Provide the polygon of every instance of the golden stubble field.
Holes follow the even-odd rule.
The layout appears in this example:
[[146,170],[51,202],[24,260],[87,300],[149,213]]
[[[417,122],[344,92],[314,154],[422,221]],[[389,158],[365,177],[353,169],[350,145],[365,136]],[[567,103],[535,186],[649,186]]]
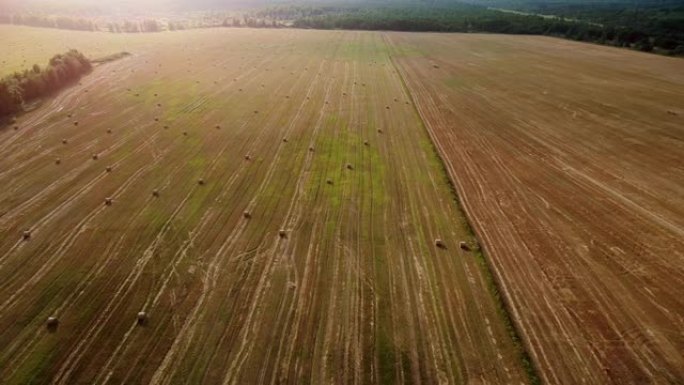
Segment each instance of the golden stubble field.
[[553,384],[672,384],[684,382],[684,206],[684,60],[548,38],[492,35],[392,34],[386,38],[416,104],[445,163],[476,232],[481,241],[543,382]]
[[[100,66],[74,86],[18,119],[18,130],[0,130],[0,299],[0,377],[7,384],[44,383],[215,383],[219,384],[528,383],[521,347],[514,340],[480,253],[459,248],[460,241],[475,245],[433,145],[391,61],[382,33],[235,29],[125,36],[124,40],[100,41],[102,35],[33,29],[29,37],[43,46],[58,47],[67,39],[93,58],[126,49],[133,56]],[[18,60],[46,61],[54,52],[17,54]],[[55,331],[46,329],[46,318],[53,316],[60,322]],[[8,44],[18,45],[27,37],[19,32]]]
[[[18,120],[18,130],[0,129],[0,287],[0,378],[2,383],[150,383],[297,384],[307,383],[518,384],[539,380],[549,384],[667,384],[683,382],[684,278],[684,65],[677,59],[540,37],[328,31],[219,29],[136,35],[73,32],[2,26],[2,74],[46,61],[54,54],[73,47],[94,58],[126,50],[133,56],[97,67],[93,73]],[[451,180],[487,256],[481,254],[447,180]],[[44,324],[48,316],[57,316],[60,325],[51,333]]]

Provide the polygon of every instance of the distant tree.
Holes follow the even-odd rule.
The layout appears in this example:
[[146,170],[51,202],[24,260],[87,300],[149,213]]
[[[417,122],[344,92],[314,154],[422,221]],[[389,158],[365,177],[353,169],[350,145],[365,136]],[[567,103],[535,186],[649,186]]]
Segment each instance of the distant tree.
[[637,42],[634,47],[638,50],[645,52],[650,52],[654,49],[653,45],[649,39],[645,38]]
[[147,19],[143,21],[142,26],[142,32],[159,32],[161,29],[156,19]]
[[140,32],[140,28],[139,23],[135,22],[132,22],[128,20],[125,20],[121,29],[123,32],[130,33],[136,33]]
[[93,68],[90,62],[83,54],[75,50],[71,50],[64,54],[59,54],[50,59],[48,66],[43,71],[38,65],[34,65],[30,70],[25,70],[21,73],[17,72],[0,80],[0,117],[21,111],[24,103],[53,92],[78,79]]

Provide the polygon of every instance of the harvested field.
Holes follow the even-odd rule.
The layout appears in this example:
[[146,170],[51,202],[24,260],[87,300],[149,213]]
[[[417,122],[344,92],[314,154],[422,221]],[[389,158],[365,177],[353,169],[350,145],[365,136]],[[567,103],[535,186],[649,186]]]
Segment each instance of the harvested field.
[[386,35],[394,60],[440,152],[469,217],[490,258],[491,265],[542,380],[549,384],[684,384],[684,146],[684,61],[675,59],[548,38],[484,35],[408,34],[394,33]]
[[[397,72],[390,61],[388,47],[381,33],[280,30],[221,29],[127,36],[127,44],[93,41],[103,55],[126,50],[133,55],[95,68],[94,72],[35,110],[18,118],[19,130],[0,130],[0,283],[0,374],[3,384],[49,383],[327,384],[413,383],[418,384],[530,383],[520,348],[512,338],[480,255],[460,249],[459,242],[475,243],[455,202],[440,161]],[[99,39],[101,34],[32,29],[31,39],[50,45],[55,41]],[[75,47],[92,56],[87,47]]]
[[0,77],[11,73],[29,68],[34,64],[44,66],[53,55],[64,52],[76,47],[88,57],[95,59],[118,53],[127,49],[138,50],[158,42],[170,41],[174,39],[174,34],[142,34],[132,39],[128,35],[103,32],[84,33],[79,31],[55,30],[12,25],[0,24],[0,34],[3,43],[0,47]]

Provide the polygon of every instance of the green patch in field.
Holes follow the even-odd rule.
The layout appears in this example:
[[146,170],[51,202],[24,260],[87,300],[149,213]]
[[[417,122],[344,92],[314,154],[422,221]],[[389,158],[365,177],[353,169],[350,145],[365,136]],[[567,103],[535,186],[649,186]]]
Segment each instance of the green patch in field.
[[347,41],[349,42],[342,43],[338,52],[338,57],[350,60],[359,63],[373,62],[374,58],[373,51],[368,51],[368,46],[365,42],[361,41]]
[[427,56],[424,50],[420,49],[420,47],[416,45],[400,45],[396,44],[398,45],[394,45],[393,53],[397,56],[404,57],[418,57],[422,58]]
[[[312,186],[308,191],[314,191],[317,185],[325,185],[324,195],[327,199],[327,206],[334,210],[338,210],[341,206],[345,197],[349,192],[350,185],[358,173],[364,173],[369,171],[364,165],[356,164],[359,148],[362,141],[356,133],[346,129],[346,122],[335,114],[331,114],[326,118],[325,127],[321,128],[316,145],[320,150],[316,152],[313,169],[315,176],[311,178]],[[344,168],[347,162],[354,165],[353,172]],[[327,184],[327,180],[331,180],[333,184]]]
[[49,382],[49,378],[50,374],[49,370],[57,356],[56,339],[56,335],[47,335],[32,349],[30,354],[17,371],[13,378],[6,379],[8,384],[41,384]]
[[465,82],[465,78],[460,76],[453,76],[444,80],[444,84],[451,88],[456,89],[466,90],[472,88]]
[[386,331],[381,329],[378,333],[378,337],[376,342],[379,371],[378,376],[380,384],[396,384],[396,360],[394,348],[394,345],[391,340]]

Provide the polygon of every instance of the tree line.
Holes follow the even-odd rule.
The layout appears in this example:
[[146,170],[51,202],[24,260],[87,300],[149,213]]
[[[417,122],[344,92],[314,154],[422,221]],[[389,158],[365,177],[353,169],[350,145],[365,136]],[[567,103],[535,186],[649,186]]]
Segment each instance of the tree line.
[[155,19],[145,19],[141,21],[137,20],[133,21],[127,20],[120,22],[111,22],[107,23],[107,31],[115,33],[134,33],[157,32],[163,31],[164,29],[161,23]]
[[92,70],[92,64],[83,54],[76,50],[71,50],[63,54],[56,55],[50,59],[45,69],[36,64],[32,68],[6,76],[0,80],[0,117],[10,115],[22,111],[25,104],[41,97],[51,94],[76,81]]
[[16,14],[10,15],[4,14],[0,14],[0,24],[6,24],[23,25],[35,27],[85,31],[106,31],[118,33],[124,33],[158,32],[164,29],[161,23],[155,19],[133,20],[126,20],[114,22],[109,22],[105,24],[99,24],[95,21],[90,19],[61,16],[29,15]]
[[12,14],[14,15],[0,14],[0,24],[7,24],[24,25],[36,27],[88,31],[99,31],[115,33],[150,33],[166,31],[177,31],[189,29],[228,27],[273,28],[279,28],[285,26],[275,19],[262,16],[257,12],[245,12],[241,14],[237,14],[218,12],[210,12],[206,14],[195,15],[189,18],[172,20],[148,18],[140,20],[117,20],[97,22],[89,19],[64,17]]
[[97,25],[94,21],[89,19],[60,16],[25,15],[19,14],[0,14],[0,24],[11,24],[47,28],[51,28],[86,31],[94,31],[98,29]]
[[[576,40],[674,55],[684,55],[684,7],[680,13],[679,8],[653,9],[639,17],[640,22],[630,22],[635,17],[628,11],[617,12],[614,16],[606,11],[565,12],[555,17],[505,12],[476,5],[455,3],[449,5],[427,6],[419,5],[397,6],[351,6],[341,7],[279,6],[262,11],[264,15],[276,18],[293,18],[293,26],[300,28],[329,29],[393,30],[404,31],[473,32],[513,34],[547,35]],[[599,13],[603,17],[589,17],[590,12]]]
[[680,54],[684,53],[684,2],[680,0],[650,0],[646,1],[624,0],[600,0],[596,1],[566,0],[492,0],[487,3],[494,6],[525,12],[556,16],[561,19],[583,21],[603,28],[595,28],[585,33],[581,30],[573,31],[576,39],[630,47],[646,51],[655,50],[663,53]]

